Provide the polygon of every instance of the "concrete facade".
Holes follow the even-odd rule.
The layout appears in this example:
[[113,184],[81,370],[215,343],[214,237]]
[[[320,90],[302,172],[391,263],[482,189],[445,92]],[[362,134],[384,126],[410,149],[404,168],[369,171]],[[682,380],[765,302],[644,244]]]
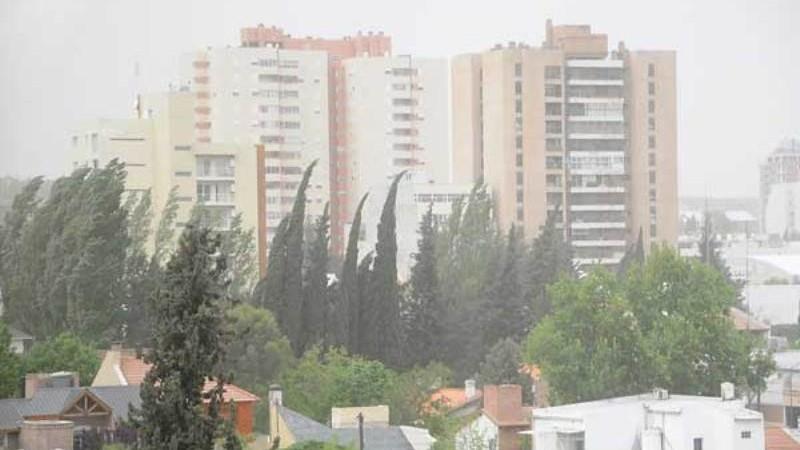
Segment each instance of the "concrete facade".
[[623,44],[609,54],[606,34],[593,34],[589,26],[554,26],[548,22],[546,40],[539,48],[513,43],[480,53],[456,56],[452,63],[453,159],[454,180],[467,183],[483,179],[492,190],[500,228],[507,229],[513,224],[521,226],[529,238],[535,236],[549,214],[556,214],[573,246],[577,263],[615,265],[642,231],[646,248],[653,242],[677,243],[678,228],[675,53],[671,51],[628,51]]

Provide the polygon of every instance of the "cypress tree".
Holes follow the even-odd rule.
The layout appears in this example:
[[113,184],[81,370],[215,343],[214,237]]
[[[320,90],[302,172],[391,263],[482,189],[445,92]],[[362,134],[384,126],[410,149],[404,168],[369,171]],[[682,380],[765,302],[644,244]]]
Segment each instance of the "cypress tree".
[[569,243],[565,241],[563,231],[556,226],[558,214],[550,214],[547,219],[539,234],[532,243],[528,258],[526,270],[527,289],[529,298],[532,305],[532,322],[536,322],[546,315],[550,313],[552,306],[547,294],[547,287],[556,281],[561,276],[574,277],[574,270],[572,262],[572,249]]
[[337,323],[339,330],[339,343],[346,346],[352,353],[358,353],[361,324],[361,300],[359,295],[358,282],[358,243],[360,232],[362,212],[368,194],[364,194],[357,207],[355,212],[349,234],[347,247],[341,273],[341,283],[339,287],[340,299],[339,313]]
[[524,249],[521,233],[513,224],[507,236],[507,241],[503,254],[502,261],[485,297],[484,316],[485,320],[482,324],[483,348],[488,349],[503,338],[511,338],[518,341],[526,334],[531,323],[531,310],[529,302],[525,299],[521,278],[522,260]]
[[327,321],[328,255],[329,231],[329,205],[326,204],[322,216],[316,221],[313,234],[313,240],[310,245],[308,261],[305,273],[302,313],[302,323],[301,352],[312,345],[320,343],[323,339]]
[[[205,379],[213,379],[220,371],[224,359],[223,316],[221,306],[225,301],[225,256],[219,252],[219,236],[207,229],[189,225],[180,238],[177,251],[167,265],[163,281],[154,298],[154,347],[146,356],[146,361],[152,364],[141,387],[142,407],[132,413],[133,423],[139,432],[140,448],[147,450],[211,450],[222,423],[219,412],[221,406],[224,379],[216,376],[216,386],[209,392],[203,393]],[[209,402],[204,409],[204,399]]]
[[425,365],[432,361],[440,359],[437,350],[441,345],[443,331],[444,309],[440,298],[437,268],[436,241],[436,230],[434,226],[432,204],[421,221],[419,231],[418,249],[414,256],[415,263],[412,268],[409,283],[409,290],[406,296],[402,310],[405,340],[405,355],[404,360],[411,365]]
[[395,209],[398,186],[406,170],[396,176],[390,186],[383,208],[378,228],[374,262],[371,278],[370,298],[366,310],[366,339],[361,343],[367,347],[363,351],[364,356],[379,360],[390,366],[396,366],[399,362],[399,350],[401,342],[401,328],[399,311],[400,299],[397,281],[397,265],[396,214]]
[[635,265],[640,266],[644,263],[645,257],[644,251],[643,234],[641,227],[640,227],[637,239],[635,243],[628,247],[620,262],[617,275],[622,276],[627,273],[628,270]]

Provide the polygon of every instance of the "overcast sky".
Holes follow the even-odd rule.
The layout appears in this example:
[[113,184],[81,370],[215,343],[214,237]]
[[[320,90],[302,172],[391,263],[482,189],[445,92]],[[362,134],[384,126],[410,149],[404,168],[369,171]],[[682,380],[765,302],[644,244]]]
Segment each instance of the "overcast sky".
[[[0,0],[0,175],[30,176],[35,174],[60,175],[67,165],[68,135],[83,120],[99,117],[127,117],[131,113],[134,92],[162,90],[177,79],[179,54],[199,47],[237,45],[239,28],[260,23],[280,26],[291,34],[337,37],[363,30],[381,30],[392,36],[394,53],[444,57],[491,47],[495,43],[513,40],[538,45],[543,40],[545,19],[552,18],[555,23],[589,23],[596,32],[608,33],[612,47],[622,39],[630,49],[674,49],[678,51],[679,171],[681,195],[757,196],[757,164],[783,137],[800,136],[800,0],[503,0],[481,1],[457,0],[296,0],[284,1],[262,0]],[[134,77],[136,61],[140,66],[140,77]]]

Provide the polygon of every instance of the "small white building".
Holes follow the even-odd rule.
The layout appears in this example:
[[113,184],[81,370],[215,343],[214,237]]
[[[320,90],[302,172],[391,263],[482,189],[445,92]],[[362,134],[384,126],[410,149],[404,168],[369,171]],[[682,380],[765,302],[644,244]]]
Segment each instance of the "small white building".
[[763,450],[765,446],[763,417],[761,413],[747,409],[743,401],[734,398],[733,385],[724,382],[722,389],[723,397],[711,397],[671,395],[666,391],[658,389],[649,394],[608,399],[533,410],[533,447],[537,450],[611,450],[630,449],[653,450]]

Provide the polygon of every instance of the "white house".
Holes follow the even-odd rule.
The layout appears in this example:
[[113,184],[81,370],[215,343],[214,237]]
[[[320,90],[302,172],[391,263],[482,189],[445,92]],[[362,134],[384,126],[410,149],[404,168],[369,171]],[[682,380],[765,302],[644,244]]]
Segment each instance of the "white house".
[[762,414],[745,408],[744,402],[734,398],[733,385],[725,382],[722,387],[723,396],[719,398],[695,396],[671,395],[666,390],[656,389],[650,394],[608,399],[533,410],[532,432],[535,450],[609,450],[630,449],[653,450],[761,450],[765,448],[764,427]]

